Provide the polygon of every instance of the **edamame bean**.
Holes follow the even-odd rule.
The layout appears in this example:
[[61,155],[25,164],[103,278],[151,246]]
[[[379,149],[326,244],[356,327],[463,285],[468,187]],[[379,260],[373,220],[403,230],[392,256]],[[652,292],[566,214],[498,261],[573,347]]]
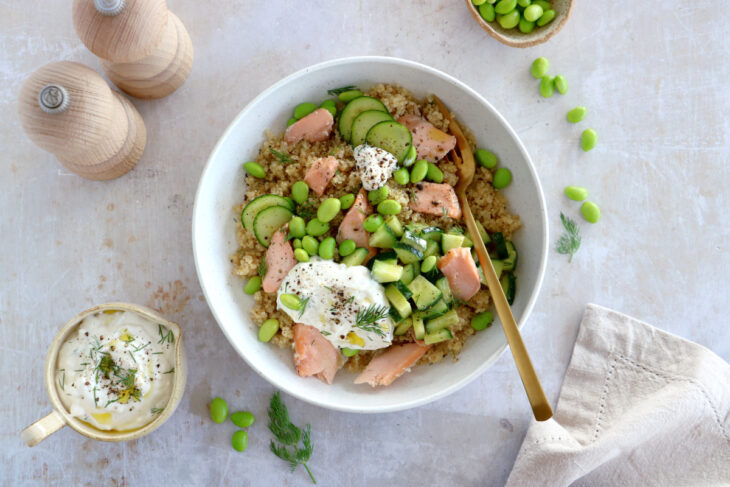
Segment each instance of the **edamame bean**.
[[294,249],[297,249],[302,248],[302,242],[300,238],[294,238],[292,241],[292,245]]
[[340,197],[341,207],[343,209],[349,209],[352,205],[353,204],[355,199],[355,195],[351,193],[349,193]]
[[319,242],[313,237],[308,235],[302,238],[302,248],[310,255],[317,255],[318,253]]
[[417,161],[411,169],[410,178],[410,183],[417,183],[421,181],[426,177],[428,170],[428,164],[426,160],[421,159]]
[[433,270],[436,266],[437,261],[437,257],[432,255],[427,257],[421,262],[421,266],[420,268],[422,273],[427,273]]
[[542,96],[546,98],[552,97],[554,92],[553,78],[549,76],[544,76],[541,80],[539,90]]
[[496,167],[498,160],[495,154],[491,152],[484,149],[478,149],[475,153],[475,157],[478,163],[482,166],[489,169]]
[[355,349],[346,348],[342,348],[342,352],[345,357],[351,357],[358,354],[359,350]]
[[320,108],[323,108],[327,110],[331,113],[333,117],[335,116],[337,111],[336,109],[336,105],[334,100],[329,99],[324,101],[320,104]]
[[332,220],[336,217],[339,212],[341,208],[341,201],[337,198],[328,198],[321,203],[317,211],[317,219],[322,222],[326,223]]
[[362,92],[360,90],[354,89],[355,90],[351,90],[343,92],[338,95],[338,99],[343,102],[346,103],[352,100],[361,96],[362,96]]
[[588,196],[588,190],[585,188],[577,186],[567,186],[564,190],[564,194],[570,199],[576,201],[581,201],[585,200]]
[[512,29],[518,25],[521,17],[519,11],[515,9],[508,13],[504,15],[497,15],[497,20],[500,25],[505,29]]
[[365,218],[363,223],[363,227],[366,231],[371,233],[376,231],[384,222],[383,218],[377,214],[372,214]]
[[582,132],[581,139],[581,146],[584,151],[587,152],[591,150],[596,146],[597,140],[597,134],[595,130],[591,129],[587,129]]
[[547,9],[542,15],[536,22],[537,26],[543,26],[551,22],[556,16],[556,11],[552,9]]
[[490,22],[494,21],[496,16],[495,10],[493,4],[485,3],[479,7],[479,11],[480,15],[485,21]]
[[406,155],[401,163],[402,166],[407,167],[411,166],[415,161],[417,156],[417,151],[414,145],[410,145],[410,146],[406,154]]
[[408,185],[410,178],[407,168],[400,168],[393,173],[393,178],[398,184],[403,185]]
[[212,420],[216,423],[221,423],[225,422],[228,416],[228,407],[226,401],[219,397],[215,397],[211,402],[209,406],[210,416]]
[[368,200],[372,205],[376,205],[387,198],[389,194],[389,189],[386,185],[379,188],[368,193]]
[[306,236],[306,223],[304,219],[298,216],[293,216],[289,223],[289,231],[292,236],[296,238],[300,238]]
[[385,215],[396,215],[400,213],[402,209],[401,205],[397,200],[387,199],[378,204],[377,209],[378,213]]
[[294,250],[294,255],[295,259],[299,262],[308,262],[309,260],[309,255],[307,251],[302,248],[298,248]]
[[517,0],[517,4],[522,7],[525,8],[531,5],[531,0]]
[[282,294],[279,298],[282,304],[288,308],[294,310],[299,310],[302,304],[301,300],[296,294],[290,294]]
[[309,194],[309,187],[307,183],[303,181],[297,181],[292,185],[291,192],[291,196],[297,204],[302,204],[306,202],[308,198]]
[[501,0],[495,4],[495,13],[502,15],[507,14],[515,10],[517,4],[517,0]]
[[556,75],[553,81],[555,89],[561,94],[566,94],[568,91],[568,84],[567,80],[564,76],[560,75]]
[[531,22],[535,22],[541,17],[543,13],[543,8],[538,5],[531,5],[526,7],[523,13],[524,19]]
[[292,125],[297,122],[297,119],[293,117],[287,121],[287,127],[291,126]]
[[566,115],[567,120],[572,123],[578,123],[584,119],[587,112],[586,106],[577,106],[569,111]]
[[549,10],[551,7],[550,3],[544,0],[535,0],[531,3],[537,5],[538,5],[545,11]]
[[530,22],[522,18],[519,23],[518,27],[521,32],[526,34],[531,32],[533,31],[535,26],[535,22]]
[[329,231],[329,223],[319,221],[316,217],[307,223],[307,234],[317,237],[323,235]]
[[242,452],[246,450],[248,441],[248,433],[243,430],[239,430],[234,433],[232,437],[232,445],[235,450],[239,452]]
[[497,189],[502,189],[506,187],[511,183],[512,175],[510,170],[506,168],[500,168],[495,171],[493,178],[493,187]]
[[428,166],[427,171],[427,178],[432,181],[438,183],[442,183],[444,178],[444,173],[434,164],[428,161],[427,166]]
[[253,276],[255,277],[250,278],[246,284],[244,288],[244,292],[249,295],[255,294],[261,287],[262,283],[262,279],[258,276]]
[[589,222],[593,224],[597,223],[600,219],[601,215],[601,211],[597,204],[591,201],[587,201],[582,204],[581,208],[581,212],[585,219]]
[[340,256],[345,257],[351,254],[355,251],[356,247],[356,243],[350,239],[346,239],[340,244],[339,248],[339,252]]
[[483,330],[489,327],[492,323],[494,318],[492,313],[488,311],[485,311],[474,316],[471,321],[471,325],[474,330],[479,331]]
[[[255,419],[254,415],[250,412],[246,411],[239,411],[231,414],[230,418],[233,423],[240,428],[248,428],[254,423]],[[278,320],[266,320],[269,321],[276,321]],[[278,322],[277,323],[277,329],[278,327]]]
[[298,120],[303,118],[313,112],[317,109],[316,105],[310,102],[305,102],[300,104],[295,107],[293,115]]
[[244,165],[245,170],[251,175],[257,178],[262,179],[266,177],[266,172],[264,168],[259,164],[255,162],[246,162]]
[[539,57],[532,62],[531,69],[531,75],[537,79],[541,79],[547,74],[549,66],[549,61],[543,57]]
[[327,237],[320,243],[318,251],[320,257],[324,259],[330,260],[334,258],[334,254],[336,245],[336,240],[332,237]]
[[[264,342],[270,341],[279,329],[279,320],[271,318],[273,319],[266,319],[259,329],[258,333],[258,337],[259,341]],[[231,418],[237,426],[246,427],[242,425],[238,424],[234,418],[235,413],[231,417]]]
[[478,6],[479,6],[485,3],[487,1],[485,0],[472,0],[473,5]]

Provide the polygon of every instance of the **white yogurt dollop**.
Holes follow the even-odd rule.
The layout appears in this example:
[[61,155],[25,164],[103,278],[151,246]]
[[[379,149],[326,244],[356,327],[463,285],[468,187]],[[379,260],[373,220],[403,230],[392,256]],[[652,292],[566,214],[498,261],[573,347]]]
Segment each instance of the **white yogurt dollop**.
[[396,157],[383,149],[364,144],[354,148],[354,157],[356,161],[356,165],[362,181],[363,186],[368,192],[384,186],[397,167],[398,161]]
[[[369,270],[363,266],[349,266],[313,257],[309,262],[297,264],[287,275],[279,288],[277,298],[277,308],[284,311],[296,322],[316,327],[336,348],[347,348],[373,350],[387,347],[392,344],[394,324],[387,314],[389,305],[382,286],[371,278]],[[293,310],[282,304],[281,299],[282,294],[296,294],[304,304],[299,310]],[[366,310],[372,312],[371,316],[383,317],[375,321],[362,319]]]

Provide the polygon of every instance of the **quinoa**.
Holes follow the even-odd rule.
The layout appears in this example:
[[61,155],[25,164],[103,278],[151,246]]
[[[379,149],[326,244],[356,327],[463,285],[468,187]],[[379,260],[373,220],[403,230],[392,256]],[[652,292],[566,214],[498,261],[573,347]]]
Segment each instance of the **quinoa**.
[[[265,179],[259,179],[249,175],[245,177],[246,191],[243,201],[234,207],[234,216],[238,220],[237,233],[238,250],[230,257],[234,274],[246,280],[257,275],[266,250],[252,234],[240,225],[240,215],[246,204],[262,194],[274,194],[287,197],[294,182],[303,180],[307,169],[320,157],[335,156],[340,166],[321,197],[310,191],[309,201],[298,207],[297,214],[307,220],[314,217],[318,206],[325,199],[359,191],[361,182],[355,167],[352,147],[342,139],[336,129],[327,141],[312,143],[303,140],[291,146],[284,141],[283,134],[267,133],[255,160],[268,171]],[[489,233],[500,232],[508,239],[521,227],[520,217],[509,212],[507,199],[492,186],[493,171],[478,166],[473,182],[469,189],[470,205],[475,218]],[[475,332],[469,323],[474,315],[489,309],[491,301],[488,289],[483,288],[467,302],[456,307],[460,322],[450,328],[454,338],[431,346],[417,364],[435,364],[450,355],[455,361],[467,340]],[[440,130],[448,131],[448,123],[431,99],[419,100],[407,90],[397,84],[376,84],[366,94],[381,100],[395,119],[405,115],[421,115]],[[275,318],[280,322],[280,329],[271,341],[278,346],[293,348],[293,322],[287,314],[276,309],[276,293],[267,293],[260,290],[254,294],[254,304],[250,310],[251,320],[259,327],[266,319]],[[411,197],[411,185],[400,186],[391,179],[387,184],[390,191],[389,198],[397,200],[403,206],[398,218],[402,223],[423,223],[447,229],[464,224],[446,216],[427,215],[412,211],[408,204]],[[346,360],[345,367],[351,371],[361,371],[374,356],[386,350],[362,351]],[[455,186],[458,179],[457,166],[445,158],[437,163],[444,175],[444,183]],[[328,236],[336,237],[337,230],[346,212],[342,211],[331,221]],[[414,338],[410,332],[405,335],[394,337],[393,343],[413,342]],[[462,127],[473,150],[477,149],[473,137],[466,127]],[[283,162],[277,154],[283,155]]]

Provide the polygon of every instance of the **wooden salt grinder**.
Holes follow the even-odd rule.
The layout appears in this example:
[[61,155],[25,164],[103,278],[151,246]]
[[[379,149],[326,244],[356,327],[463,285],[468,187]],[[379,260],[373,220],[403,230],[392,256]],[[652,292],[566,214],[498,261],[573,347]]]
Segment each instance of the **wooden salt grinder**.
[[184,83],[191,69],[193,60],[193,47],[187,31],[181,21],[168,10],[164,0],[73,0],[73,22],[78,35],[87,48],[100,58],[102,67],[108,76],[120,89],[134,97],[151,99],[164,97],[172,93]]
[[47,64],[30,75],[21,88],[19,99],[19,117],[25,132],[34,143],[43,149],[54,154],[65,167],[83,177],[95,180],[109,180],[121,176],[133,168],[141,157],[146,143],[146,130],[143,120],[133,105],[119,93],[112,91],[100,75],[91,69],[79,63],[65,61]]

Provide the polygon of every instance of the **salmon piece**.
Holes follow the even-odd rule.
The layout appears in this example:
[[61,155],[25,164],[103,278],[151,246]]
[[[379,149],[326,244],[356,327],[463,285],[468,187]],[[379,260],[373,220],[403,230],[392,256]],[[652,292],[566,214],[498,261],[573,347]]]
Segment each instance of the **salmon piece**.
[[295,323],[293,330],[294,348],[294,362],[298,375],[302,377],[314,376],[328,384],[332,384],[335,375],[339,367],[340,361],[340,356],[337,350],[321,333],[317,328],[305,324]]
[[447,153],[455,147],[456,143],[456,138],[440,130],[423,118],[415,115],[406,115],[396,120],[400,123],[408,128],[412,135],[413,139],[413,143],[416,147],[419,159],[425,159],[431,162],[435,162],[445,157]]
[[467,301],[475,295],[480,289],[481,285],[480,278],[477,267],[468,248],[461,247],[452,249],[437,262],[437,266],[447,278],[454,297],[460,300]]
[[304,179],[308,185],[318,196],[322,196],[329,182],[337,171],[339,162],[335,157],[329,156],[327,157],[317,159],[307,170]]
[[325,140],[329,137],[332,130],[334,120],[332,114],[324,108],[320,108],[299,120],[287,128],[283,139],[289,144],[293,144],[303,140],[311,142],[316,142]]
[[440,216],[446,215],[454,219],[459,220],[462,214],[458,198],[452,186],[445,183],[438,183],[422,182],[416,184],[416,188],[409,204],[410,208],[417,212]]
[[266,252],[265,257],[266,266],[267,270],[262,283],[263,292],[271,293],[276,292],[289,271],[297,264],[291,243],[287,240],[288,224],[276,232],[272,237],[270,245]]
[[354,381],[355,384],[367,383],[374,387],[380,385],[386,386],[390,384],[405,372],[421,358],[429,348],[428,346],[421,346],[415,343],[407,343],[407,344],[391,346],[386,352],[372,359],[363,372]]
[[373,212],[367,198],[367,192],[361,188],[353,204],[348,211],[340,224],[337,236],[337,242],[340,243],[345,240],[350,239],[354,241],[358,247],[368,248],[369,252],[365,262],[377,254],[377,250],[369,245],[369,233],[363,228],[363,223],[366,217]]

